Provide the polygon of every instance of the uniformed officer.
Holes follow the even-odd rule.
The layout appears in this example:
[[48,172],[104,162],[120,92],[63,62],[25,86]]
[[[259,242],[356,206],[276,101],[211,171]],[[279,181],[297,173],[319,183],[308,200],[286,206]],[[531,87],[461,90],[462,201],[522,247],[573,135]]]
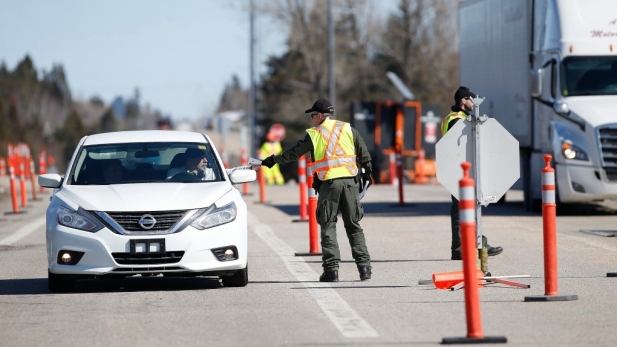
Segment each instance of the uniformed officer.
[[[456,104],[451,107],[451,111],[443,121],[441,129],[442,136],[446,134],[448,130],[452,128],[457,121],[461,119],[466,119],[470,112],[474,110],[475,105],[473,101],[476,95],[472,90],[464,86],[460,86],[455,93],[454,98]],[[459,201],[452,195],[451,218],[451,230],[452,234],[451,251],[451,260],[461,260],[461,250],[459,226]],[[488,245],[486,236],[482,235],[482,241],[483,247],[486,247],[489,256],[494,256],[503,252],[503,247],[492,247]]]
[[262,166],[271,167],[276,163],[283,164],[297,160],[301,156],[310,151],[314,162],[312,167],[315,178],[313,187],[318,192],[318,198],[316,216],[321,228],[321,242],[324,273],[320,276],[320,282],[337,282],[340,257],[340,252],[336,234],[336,226],[338,211],[342,213],[344,225],[351,248],[352,254],[357,266],[361,280],[371,279],[370,256],[366,246],[364,233],[359,223],[364,214],[363,208],[358,199],[358,170],[364,168],[363,179],[371,181],[371,158],[364,141],[356,130],[351,127],[349,123],[331,119],[335,110],[327,99],[319,99],[304,113],[310,113],[314,127],[307,129],[307,134],[293,147],[284,151],[280,154],[267,157],[262,162]]

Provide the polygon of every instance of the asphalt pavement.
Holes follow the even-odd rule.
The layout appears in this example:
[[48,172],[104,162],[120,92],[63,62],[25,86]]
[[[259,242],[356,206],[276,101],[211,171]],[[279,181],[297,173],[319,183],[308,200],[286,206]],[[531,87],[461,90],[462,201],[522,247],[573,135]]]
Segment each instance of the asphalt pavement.
[[[47,291],[44,227],[40,225],[50,195],[48,191],[29,201],[24,213],[12,214],[7,178],[0,178],[0,254],[0,345],[7,346],[102,345],[109,346],[217,345],[228,346],[428,346],[441,344],[443,338],[467,336],[464,290],[442,290],[427,282],[433,274],[461,270],[461,262],[450,260],[450,195],[438,184],[405,185],[402,203],[395,186],[373,185],[363,201],[365,216],[362,222],[372,259],[373,275],[371,280],[360,282],[340,218],[338,226],[342,258],[339,283],[320,283],[321,261],[319,256],[295,256],[296,252],[309,252],[309,222],[299,220],[298,185],[267,186],[263,203],[256,183],[252,183],[245,198],[249,211],[249,285],[244,288],[222,288],[218,280],[210,278],[132,278],[122,281],[82,281],[76,293],[52,294]],[[521,192],[509,191],[504,205],[490,205],[483,209],[482,225],[491,245],[505,248],[501,255],[489,258],[489,270],[493,276],[522,276],[511,280],[531,286],[525,289],[496,283],[479,288],[481,332],[487,336],[505,337],[509,346],[615,346],[614,319],[617,308],[617,278],[607,277],[607,273],[617,270],[617,215],[617,203],[578,205],[557,218],[559,295],[577,295],[578,301],[525,302],[525,296],[544,295],[542,215],[524,211]]]

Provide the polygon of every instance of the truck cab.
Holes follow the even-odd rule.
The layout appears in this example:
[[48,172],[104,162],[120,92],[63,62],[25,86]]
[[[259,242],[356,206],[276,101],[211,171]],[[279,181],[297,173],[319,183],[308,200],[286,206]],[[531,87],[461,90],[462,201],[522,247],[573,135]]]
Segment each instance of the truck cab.
[[490,106],[488,116],[496,118],[520,143],[522,179],[519,186],[524,190],[527,209],[537,209],[541,201],[540,171],[544,165],[543,154],[552,154],[554,162],[558,203],[586,202],[617,198],[617,117],[614,110],[617,104],[617,13],[609,10],[616,4],[610,0],[585,1],[581,0],[470,0],[462,3],[459,12],[461,24],[461,83],[481,94],[485,92]]

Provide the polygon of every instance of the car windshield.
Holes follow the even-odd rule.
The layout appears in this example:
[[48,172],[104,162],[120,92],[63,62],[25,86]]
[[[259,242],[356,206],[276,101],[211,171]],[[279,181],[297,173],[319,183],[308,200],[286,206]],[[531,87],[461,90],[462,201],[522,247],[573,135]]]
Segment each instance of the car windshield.
[[592,95],[617,95],[617,57],[613,56],[605,57],[569,57],[563,60],[561,79],[562,95],[567,96]]
[[69,177],[71,184],[80,185],[99,185],[137,183],[168,182],[181,182],[188,183],[221,181],[223,176],[218,162],[210,145],[201,143],[122,143],[120,144],[111,144],[84,146],[78,155]]

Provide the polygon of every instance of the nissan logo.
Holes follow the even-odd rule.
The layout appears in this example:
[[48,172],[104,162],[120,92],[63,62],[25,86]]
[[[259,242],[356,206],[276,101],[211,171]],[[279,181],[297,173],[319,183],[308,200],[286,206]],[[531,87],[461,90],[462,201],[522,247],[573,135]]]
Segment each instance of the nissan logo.
[[153,216],[149,214],[144,214],[146,215],[142,215],[138,221],[139,225],[144,229],[148,229],[147,230],[151,229],[155,226],[156,222],[156,220]]

